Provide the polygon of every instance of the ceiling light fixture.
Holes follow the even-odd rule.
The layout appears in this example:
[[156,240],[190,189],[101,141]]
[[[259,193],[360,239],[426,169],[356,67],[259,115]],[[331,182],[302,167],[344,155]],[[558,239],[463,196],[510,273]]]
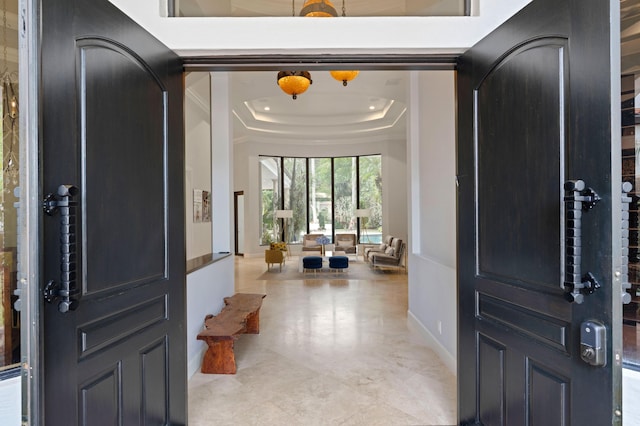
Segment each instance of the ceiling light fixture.
[[331,76],[335,79],[343,82],[343,86],[347,86],[348,82],[356,78],[360,71],[356,70],[333,70],[331,71],[330,72]]
[[[359,72],[358,70],[334,70],[330,72],[331,76],[335,79],[342,82],[345,87],[347,86],[348,82],[354,79],[358,76]],[[346,11],[345,0],[342,0],[342,16],[346,18]]]
[[[284,92],[292,96],[293,100],[297,99],[297,95],[304,93],[312,83],[311,74],[307,71],[280,71],[277,76],[277,83]],[[337,12],[330,0],[307,0],[301,9],[300,16],[307,17],[337,17]],[[330,72],[333,78],[343,82],[343,86],[347,86],[348,81],[353,80],[360,72],[356,70],[335,70]],[[346,18],[346,13],[345,0],[342,0],[342,16]],[[295,16],[295,0],[292,0],[292,15]]]
[[300,16],[307,17],[338,17],[337,12],[335,8],[332,3],[328,0],[307,0],[304,4],[300,12]]
[[284,92],[292,96],[293,100],[297,99],[297,95],[304,93],[312,83],[311,76],[308,71],[280,71],[277,76],[277,83]]

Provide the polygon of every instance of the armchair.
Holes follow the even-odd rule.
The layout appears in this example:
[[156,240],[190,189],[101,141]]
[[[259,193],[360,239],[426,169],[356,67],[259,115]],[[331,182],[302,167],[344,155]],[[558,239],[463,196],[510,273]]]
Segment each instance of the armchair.
[[324,236],[324,234],[306,234],[303,239],[302,244],[302,252],[308,251],[322,253],[322,246],[315,240],[318,238]]
[[356,234],[336,234],[336,238],[335,249],[337,251],[343,251],[347,254],[356,254]]
[[268,266],[268,271],[272,265],[279,264],[280,272],[282,269],[282,264],[285,263],[285,258],[283,250],[277,249],[272,250],[268,248],[265,252],[265,261]]

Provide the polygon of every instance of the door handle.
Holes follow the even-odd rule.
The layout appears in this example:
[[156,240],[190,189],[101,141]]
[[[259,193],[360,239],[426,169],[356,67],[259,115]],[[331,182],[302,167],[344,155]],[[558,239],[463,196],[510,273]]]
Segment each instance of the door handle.
[[80,293],[76,281],[77,263],[76,254],[77,226],[76,222],[77,214],[77,202],[72,198],[79,193],[79,189],[72,185],[60,185],[56,194],[49,194],[44,198],[43,207],[46,214],[52,216],[60,211],[60,262],[61,274],[59,283],[53,280],[48,281],[44,289],[44,298],[49,304],[59,299],[58,308],[59,312],[64,313],[76,309],[79,303]]
[[622,289],[621,300],[623,304],[629,304],[632,299],[631,295],[628,291],[632,287],[629,281],[629,269],[628,265],[629,245],[629,209],[632,199],[629,195],[629,192],[634,188],[630,182],[623,182],[622,187],[621,210],[622,210],[621,231],[622,240],[621,267],[621,283]]
[[584,300],[584,296],[591,294],[601,286],[592,273],[588,272],[583,275],[581,266],[582,248],[582,215],[593,208],[601,199],[591,188],[587,188],[585,182],[581,180],[571,180],[564,183],[565,194],[564,198],[565,210],[565,266],[563,287],[565,291],[565,297],[569,302],[581,304]]

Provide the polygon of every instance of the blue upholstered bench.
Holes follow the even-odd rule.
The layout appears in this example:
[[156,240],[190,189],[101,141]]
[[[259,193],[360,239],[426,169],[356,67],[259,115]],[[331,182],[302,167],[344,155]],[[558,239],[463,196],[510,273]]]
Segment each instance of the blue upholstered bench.
[[314,270],[314,271],[322,268],[322,257],[318,256],[307,256],[302,259],[303,261],[303,271],[305,272],[308,270]]
[[331,269],[342,270],[347,269],[349,265],[348,258],[347,256],[333,256],[329,258],[329,268]]

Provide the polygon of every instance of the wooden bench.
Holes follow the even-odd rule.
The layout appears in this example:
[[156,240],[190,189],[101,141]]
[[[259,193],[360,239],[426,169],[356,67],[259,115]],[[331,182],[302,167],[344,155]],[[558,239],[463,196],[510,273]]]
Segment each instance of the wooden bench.
[[205,341],[208,345],[208,349],[204,356],[201,369],[202,373],[217,374],[236,374],[236,365],[234,351],[234,342],[240,334],[259,334],[259,313],[265,294],[251,294],[240,293],[224,298],[225,306],[217,316],[206,315],[204,325],[205,329],[197,335],[197,339]]

